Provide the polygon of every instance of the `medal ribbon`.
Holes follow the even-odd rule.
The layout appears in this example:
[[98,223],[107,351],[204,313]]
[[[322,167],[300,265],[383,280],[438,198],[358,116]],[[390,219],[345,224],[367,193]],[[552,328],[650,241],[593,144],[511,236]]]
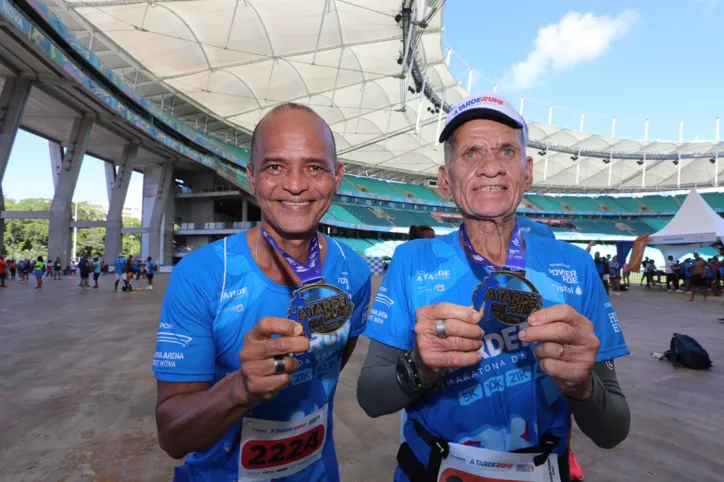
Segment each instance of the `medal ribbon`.
[[310,243],[307,264],[301,263],[281,248],[262,226],[261,233],[273,248],[283,257],[300,280],[302,284],[310,284],[318,282],[323,279],[322,274],[321,255],[320,247],[316,234]]
[[508,248],[508,252],[505,265],[501,266],[496,265],[476,251],[471,242],[464,225],[460,228],[460,234],[463,246],[466,253],[471,261],[492,271],[498,271],[503,270],[513,272],[521,273],[525,272],[525,258],[520,227],[516,221]]

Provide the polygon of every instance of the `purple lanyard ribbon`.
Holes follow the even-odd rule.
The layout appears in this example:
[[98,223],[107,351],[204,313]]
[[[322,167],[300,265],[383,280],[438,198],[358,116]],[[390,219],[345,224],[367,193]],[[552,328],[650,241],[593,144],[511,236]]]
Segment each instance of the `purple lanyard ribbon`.
[[314,236],[310,243],[307,264],[301,263],[281,248],[277,243],[266,231],[262,226],[261,233],[269,243],[287,262],[291,268],[298,277],[303,285],[319,282],[323,279],[322,274],[321,258],[318,237]]
[[517,222],[516,223],[508,247],[506,263],[502,267],[496,265],[489,260],[478,253],[475,250],[466,231],[464,223],[460,230],[461,239],[465,251],[471,261],[492,271],[498,271],[503,270],[511,272],[525,272],[525,256],[520,228]]

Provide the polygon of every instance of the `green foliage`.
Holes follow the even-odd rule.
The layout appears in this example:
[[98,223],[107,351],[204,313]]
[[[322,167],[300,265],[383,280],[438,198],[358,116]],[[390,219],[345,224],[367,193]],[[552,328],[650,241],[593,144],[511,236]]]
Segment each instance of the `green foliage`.
[[[4,241],[6,254],[10,257],[17,259],[27,258],[35,259],[40,255],[47,257],[49,221],[45,219],[7,219],[5,223],[5,230]],[[104,257],[105,228],[90,228],[88,229],[78,229],[76,245],[77,257],[84,251],[93,256]],[[31,198],[16,201],[5,197],[5,210],[10,211],[49,211],[52,200]],[[105,211],[87,202],[79,202],[77,207],[78,221],[104,221],[106,217]],[[140,254],[140,234],[125,234],[123,238],[123,252],[130,254]],[[134,218],[123,217],[123,227],[141,227],[141,221]]]

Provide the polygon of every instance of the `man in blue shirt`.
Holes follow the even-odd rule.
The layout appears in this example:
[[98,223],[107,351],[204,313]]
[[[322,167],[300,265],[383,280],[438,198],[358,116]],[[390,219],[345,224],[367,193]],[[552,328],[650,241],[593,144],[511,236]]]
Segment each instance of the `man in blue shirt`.
[[154,275],[156,271],[156,265],[153,261],[151,256],[148,256],[146,263],[146,273],[148,285],[146,289],[151,291],[153,288],[153,281]]
[[127,263],[126,259],[123,255],[123,253],[119,253],[117,258],[115,260],[114,264],[115,280],[114,291],[117,291],[119,283],[122,279],[125,280],[126,265]]
[[442,480],[476,480],[500,478],[501,471],[513,471],[518,481],[568,480],[567,439],[572,413],[583,433],[601,447],[614,447],[627,436],[631,412],[616,380],[613,359],[629,354],[618,320],[587,252],[563,242],[522,232],[514,213],[524,193],[533,184],[532,158],[526,156],[527,126],[516,110],[496,93],[461,100],[448,117],[439,142],[445,142],[445,165],[439,169],[439,185],[443,194],[451,195],[463,216],[463,227],[457,232],[431,240],[415,240],[398,247],[372,307],[365,334],[373,340],[358,383],[358,399],[365,412],[374,417],[405,409],[407,414],[395,481]]
[[164,298],[153,368],[158,382],[157,421],[160,447],[177,459],[187,455],[185,464],[175,469],[175,481],[216,481],[335,482],[340,479],[332,432],[333,400],[340,371],[348,360],[365,325],[370,296],[370,271],[365,261],[346,246],[318,233],[318,224],[332,202],[342,180],[343,168],[337,161],[333,135],[328,125],[308,107],[296,104],[284,104],[271,110],[258,124],[253,135],[248,176],[262,215],[261,225],[189,253],[174,269]]

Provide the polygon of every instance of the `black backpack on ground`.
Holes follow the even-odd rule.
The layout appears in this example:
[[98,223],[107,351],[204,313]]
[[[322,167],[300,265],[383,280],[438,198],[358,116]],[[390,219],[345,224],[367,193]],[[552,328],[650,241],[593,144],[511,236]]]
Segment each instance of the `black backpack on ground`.
[[667,359],[677,368],[681,366],[694,369],[708,369],[713,366],[708,353],[696,340],[689,336],[675,333],[672,338],[670,344],[670,350],[668,350],[662,355]]

